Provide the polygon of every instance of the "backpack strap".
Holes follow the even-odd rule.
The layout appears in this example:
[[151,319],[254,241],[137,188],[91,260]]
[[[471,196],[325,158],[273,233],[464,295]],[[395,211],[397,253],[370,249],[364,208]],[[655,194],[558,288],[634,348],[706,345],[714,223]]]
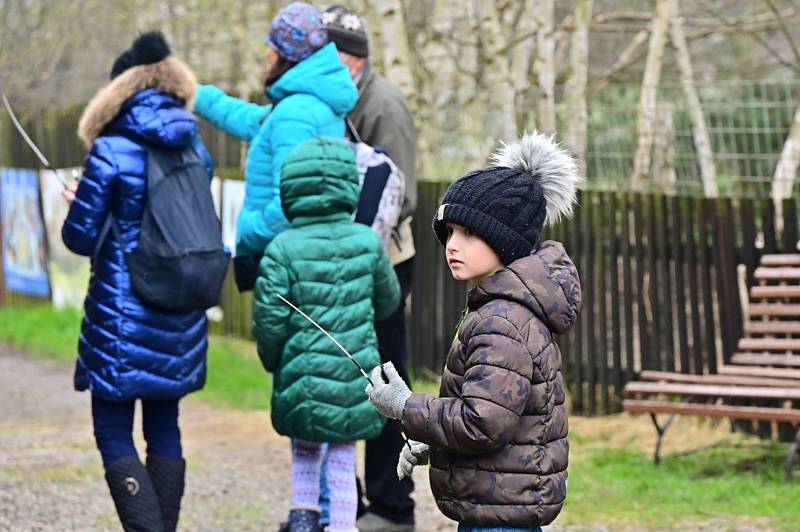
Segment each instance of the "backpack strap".
[[100,251],[110,231],[113,232],[115,238],[122,247],[123,243],[118,225],[112,213],[110,211],[98,236],[97,240],[90,259],[90,263],[93,270],[99,257]]
[[359,142],[359,143],[363,142],[354,125],[349,116],[345,116],[345,121],[347,132],[355,142]]

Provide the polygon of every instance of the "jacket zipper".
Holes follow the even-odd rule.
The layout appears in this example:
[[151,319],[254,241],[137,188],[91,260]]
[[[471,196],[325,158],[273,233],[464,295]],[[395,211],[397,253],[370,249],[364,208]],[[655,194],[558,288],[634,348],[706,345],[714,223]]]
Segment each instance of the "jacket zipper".
[[468,293],[465,299],[465,305],[455,330],[455,333],[452,341],[451,342],[451,346],[455,342],[459,335],[461,328],[469,310],[468,303],[469,297]]

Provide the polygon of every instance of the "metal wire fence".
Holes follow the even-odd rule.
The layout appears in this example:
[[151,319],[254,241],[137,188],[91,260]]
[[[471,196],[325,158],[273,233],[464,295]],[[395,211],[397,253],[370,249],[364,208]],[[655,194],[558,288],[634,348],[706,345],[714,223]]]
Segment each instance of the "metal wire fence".
[[[783,81],[730,81],[701,84],[697,87],[712,146],[720,196],[768,198],[774,170],[790,128],[795,111],[800,105],[800,80]],[[640,85],[612,84],[591,93],[588,102],[588,143],[586,169],[590,189],[628,191],[637,145],[637,125]],[[659,89],[656,133],[648,184],[657,183],[664,172],[672,173],[676,194],[702,195],[702,188],[698,160],[693,138],[693,128],[682,87],[676,83],[662,83]],[[82,164],[85,153],[78,143],[75,133],[81,105],[65,109],[19,110],[20,117],[26,128],[56,166],[74,166]],[[432,175],[420,175],[422,179],[450,181],[463,174],[461,158],[474,151],[476,140],[462,135],[454,121],[453,128],[446,133],[446,142],[438,157],[443,163]],[[202,135],[219,169],[239,168],[245,151],[241,143],[203,122]],[[0,113],[0,166],[36,167],[37,163],[29,149],[12,128],[4,113]],[[441,112],[455,115],[466,110],[443,108]],[[524,107],[535,109],[535,102],[527,102]],[[479,154],[488,153],[486,146],[480,146]],[[658,186],[650,186],[651,191],[664,192]],[[427,125],[418,124],[422,133]],[[561,122],[559,132],[566,130]]]
[[[701,85],[697,87],[713,150],[720,195],[763,197],[768,196],[775,167],[791,125],[795,111],[800,103],[800,80],[790,81],[734,81]],[[637,147],[637,123],[640,87],[632,85],[611,85],[591,94],[588,104],[589,109],[587,171],[591,188],[627,190]],[[651,176],[656,177],[659,171],[674,172],[677,193],[702,194],[698,159],[693,138],[693,129],[683,90],[680,84],[661,84],[658,93],[658,102],[656,138],[652,160]]]

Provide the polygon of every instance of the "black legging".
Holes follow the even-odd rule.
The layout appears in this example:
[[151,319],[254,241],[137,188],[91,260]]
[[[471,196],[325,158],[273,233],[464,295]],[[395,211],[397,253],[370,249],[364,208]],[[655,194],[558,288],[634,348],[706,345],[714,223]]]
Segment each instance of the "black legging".
[[[132,434],[135,405],[135,400],[119,402],[105,400],[93,394],[92,399],[92,411],[95,439],[105,467],[123,458],[137,456]],[[143,434],[147,445],[147,456],[153,455],[172,460],[182,460],[181,436],[178,424],[178,399],[159,400],[153,399],[142,399]]]

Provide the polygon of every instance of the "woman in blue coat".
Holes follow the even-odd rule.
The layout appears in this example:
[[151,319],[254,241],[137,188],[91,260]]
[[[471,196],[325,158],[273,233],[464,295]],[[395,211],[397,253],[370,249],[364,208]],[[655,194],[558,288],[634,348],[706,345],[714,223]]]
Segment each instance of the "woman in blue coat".
[[281,208],[279,189],[281,164],[292,148],[316,136],[345,137],[344,117],[355,106],[357,90],[346,68],[340,61],[334,44],[328,42],[327,32],[317,9],[307,3],[293,2],[282,9],[273,20],[267,40],[267,77],[265,83],[271,105],[256,105],[228,95],[212,85],[200,85],[197,90],[196,113],[227,133],[249,143],[245,172],[245,199],[237,222],[236,255],[241,258],[253,257],[251,262],[255,274],[259,259],[269,242],[278,234],[289,227]]
[[[178,400],[204,385],[206,370],[207,324],[205,312],[167,313],[145,306],[132,291],[131,279],[123,254],[136,248],[147,192],[147,146],[178,150],[193,146],[208,161],[210,180],[210,158],[199,141],[197,120],[189,110],[194,99],[196,83],[193,73],[176,58],[169,56],[169,49],[160,32],[141,35],[114,63],[111,82],[97,93],[85,110],[79,124],[79,137],[90,151],[82,179],[63,194],[72,203],[61,233],[65,245],[77,254],[94,257],[93,271],[85,304],[75,376],[75,389],[91,391],[94,433],[103,461],[110,490],[124,530],[176,530],[184,484],[185,467],[178,424]],[[141,398],[144,436],[147,443],[146,467],[140,461],[132,439],[134,403]],[[118,224],[118,234],[102,230],[110,214]]]

